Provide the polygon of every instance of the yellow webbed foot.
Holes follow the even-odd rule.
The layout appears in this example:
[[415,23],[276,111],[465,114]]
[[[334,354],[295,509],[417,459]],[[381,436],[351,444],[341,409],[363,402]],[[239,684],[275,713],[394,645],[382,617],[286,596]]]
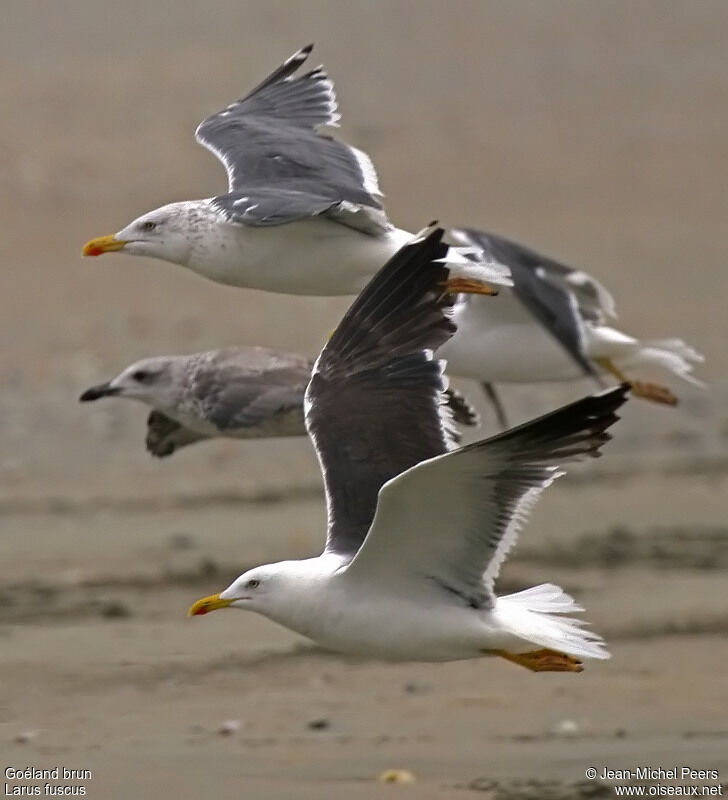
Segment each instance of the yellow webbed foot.
[[599,358],[594,360],[603,369],[617,378],[620,382],[629,384],[633,395],[654,402],[666,405],[674,406],[678,404],[678,399],[668,388],[656,383],[628,379],[623,372],[608,358]]
[[498,295],[498,290],[492,286],[476,279],[472,279],[461,277],[450,277],[445,283],[444,289],[445,293],[454,294],[460,293],[477,294],[492,296]]
[[662,404],[673,406],[678,405],[678,399],[668,388],[655,383],[638,381],[630,381],[630,385],[634,396]]
[[487,652],[501,657],[535,672],[547,671],[554,672],[579,672],[583,671],[582,661],[572,656],[545,648],[524,653],[513,653],[503,650],[492,650]]

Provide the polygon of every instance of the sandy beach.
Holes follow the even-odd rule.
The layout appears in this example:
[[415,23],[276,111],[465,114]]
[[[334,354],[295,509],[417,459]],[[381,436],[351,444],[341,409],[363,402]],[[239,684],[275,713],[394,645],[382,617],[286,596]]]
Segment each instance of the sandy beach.
[[[682,768],[717,770],[718,778],[688,780],[693,786],[728,786],[728,411],[726,220],[728,213],[727,5],[720,2],[398,2],[352,3],[212,0],[200,7],[166,0],[27,2],[13,5],[0,29],[0,93],[6,111],[0,145],[0,337],[0,764],[5,768],[90,770],[90,777],[49,780],[99,799],[208,797],[565,800],[615,796],[614,786],[641,781],[587,779],[587,769]],[[576,675],[532,674],[503,661],[389,665],[338,658],[255,615],[229,612],[187,620],[186,608],[256,563],[313,554],[320,550],[325,516],[317,461],[307,440],[205,443],[159,462],[143,452],[145,409],[122,401],[80,406],[79,393],[145,355],[191,352],[231,344],[262,344],[316,353],[350,301],[269,295],[215,285],[170,264],[116,256],[81,260],[82,244],[167,201],[212,195],[225,187],[223,170],[192,138],[198,120],[244,92],[293,51],[310,40],[336,82],[343,116],[341,135],[374,157],[393,220],[414,230],[433,219],[502,232],[595,273],[615,292],[622,328],[646,338],[679,335],[707,355],[698,371],[708,389],[672,383],[682,402],[676,410],[631,402],[599,462],[577,467],[545,494],[497,586],[501,593],[545,581],[559,582],[588,609],[588,619],[609,641],[614,656]],[[593,389],[586,380],[581,386],[511,387],[503,392],[515,423]],[[482,436],[496,428],[477,386],[457,381],[483,414]],[[4,780],[6,795],[17,786],[45,785],[45,780]],[[378,778],[389,769],[414,782],[384,784]]]

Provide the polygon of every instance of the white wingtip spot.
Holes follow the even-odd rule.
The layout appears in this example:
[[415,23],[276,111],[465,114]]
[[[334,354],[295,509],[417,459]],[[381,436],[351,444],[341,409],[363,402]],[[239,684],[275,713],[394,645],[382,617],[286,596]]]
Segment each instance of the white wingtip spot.
[[302,48],[297,51],[288,58],[283,64],[286,65],[297,62],[301,64],[305,62],[312,51],[314,46],[313,44],[309,44]]

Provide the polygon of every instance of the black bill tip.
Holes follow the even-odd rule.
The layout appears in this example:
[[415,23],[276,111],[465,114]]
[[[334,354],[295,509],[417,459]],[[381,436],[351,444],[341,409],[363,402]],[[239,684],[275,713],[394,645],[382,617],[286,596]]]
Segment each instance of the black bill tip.
[[119,393],[119,389],[110,385],[111,384],[108,382],[91,387],[83,392],[79,399],[80,402],[88,402],[97,400],[104,397],[114,396]]

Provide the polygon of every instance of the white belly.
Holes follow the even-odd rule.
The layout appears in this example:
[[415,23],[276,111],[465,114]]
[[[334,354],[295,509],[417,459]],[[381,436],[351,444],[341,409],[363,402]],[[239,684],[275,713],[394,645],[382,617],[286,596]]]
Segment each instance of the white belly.
[[505,383],[575,380],[584,374],[559,342],[543,327],[508,289],[501,289],[500,294],[493,298],[473,296],[467,303],[458,304],[453,318],[458,327],[457,333],[438,353],[448,361],[448,369],[450,373],[482,382]]
[[193,254],[188,264],[190,268],[218,282],[242,287],[289,294],[328,296],[356,294],[410,235],[396,230],[379,237],[368,235],[322,217],[272,227],[253,227],[238,225],[219,226],[219,240]]
[[500,632],[494,638],[489,624],[490,612],[477,610],[454,603],[450,603],[437,592],[432,595],[426,592],[422,602],[380,592],[370,586],[359,589],[343,581],[340,587],[329,586],[320,597],[311,588],[293,605],[291,613],[275,613],[267,614],[274,620],[306,636],[326,648],[337,652],[391,661],[443,661],[480,657],[483,650],[499,646]]

